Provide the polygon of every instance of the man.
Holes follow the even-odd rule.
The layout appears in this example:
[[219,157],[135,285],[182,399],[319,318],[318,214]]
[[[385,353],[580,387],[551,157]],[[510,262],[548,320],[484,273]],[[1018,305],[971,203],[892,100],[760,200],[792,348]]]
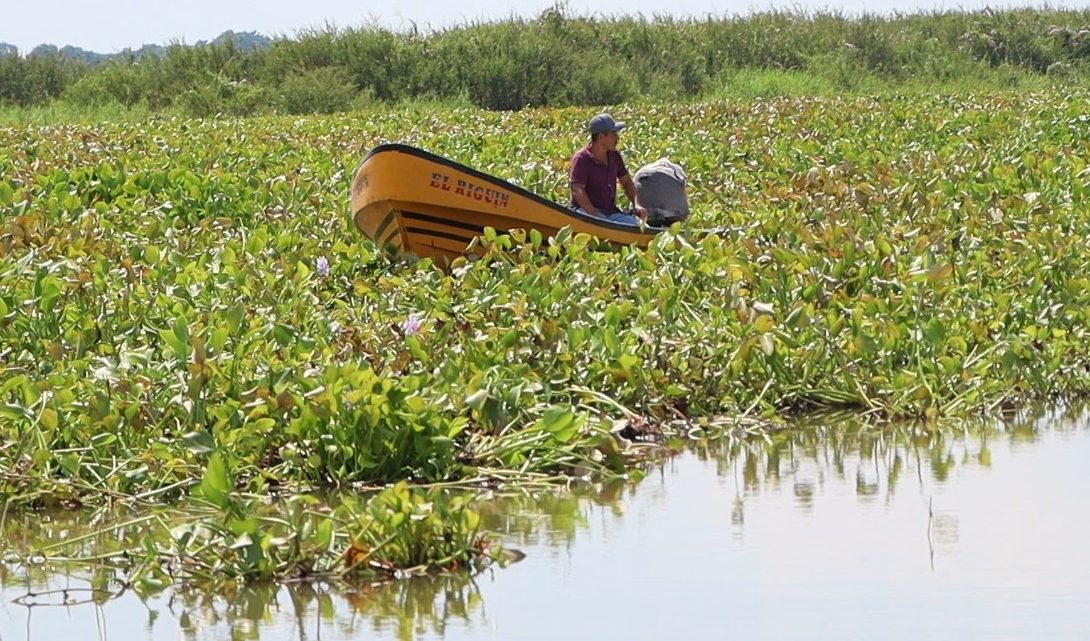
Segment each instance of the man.
[[[646,218],[647,212],[637,201],[637,192],[635,184],[625,166],[620,153],[616,149],[620,132],[626,125],[622,122],[615,122],[608,113],[600,113],[588,121],[588,130],[591,136],[590,144],[573,155],[570,170],[570,184],[572,192],[571,207],[577,211],[614,222],[638,226],[640,220]],[[619,180],[632,207],[632,213],[623,212],[616,205],[616,185]]]

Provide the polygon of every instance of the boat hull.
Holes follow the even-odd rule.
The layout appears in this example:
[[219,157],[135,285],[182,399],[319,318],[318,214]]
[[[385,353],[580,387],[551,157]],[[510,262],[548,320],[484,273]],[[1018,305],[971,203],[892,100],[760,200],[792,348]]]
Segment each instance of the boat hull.
[[613,244],[646,246],[661,230],[614,223],[573,211],[510,183],[407,145],[389,144],[376,147],[367,155],[357,170],[352,183],[351,202],[355,226],[366,236],[379,245],[401,254],[449,260],[465,254],[471,241],[490,227],[501,233],[516,229],[536,229],[548,238],[566,227],[602,238]]

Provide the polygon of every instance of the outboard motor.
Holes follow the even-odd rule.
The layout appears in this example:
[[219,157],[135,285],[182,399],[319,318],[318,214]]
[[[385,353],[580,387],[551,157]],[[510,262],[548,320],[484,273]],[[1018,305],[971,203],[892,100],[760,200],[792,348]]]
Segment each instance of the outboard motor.
[[664,157],[639,169],[633,177],[637,190],[637,200],[648,212],[647,224],[660,227],[666,227],[673,223],[685,220],[688,216],[689,210],[685,188],[686,179],[683,168]]

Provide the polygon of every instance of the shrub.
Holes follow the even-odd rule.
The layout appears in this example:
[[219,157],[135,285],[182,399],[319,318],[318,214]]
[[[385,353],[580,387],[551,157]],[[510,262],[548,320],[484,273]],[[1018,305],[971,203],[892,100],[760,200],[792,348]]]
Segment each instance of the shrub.
[[348,109],[359,93],[348,72],[341,67],[322,67],[302,72],[294,73],[285,78],[279,88],[279,102],[284,111],[292,114],[315,113],[332,113]]

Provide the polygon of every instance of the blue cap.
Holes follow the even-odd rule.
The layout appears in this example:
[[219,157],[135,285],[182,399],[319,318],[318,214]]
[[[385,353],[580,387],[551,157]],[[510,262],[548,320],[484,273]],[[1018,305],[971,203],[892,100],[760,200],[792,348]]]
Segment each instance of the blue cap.
[[617,132],[625,128],[626,124],[623,122],[615,122],[611,116],[607,113],[600,113],[591,118],[588,124],[588,129],[591,135],[593,135],[610,132]]

